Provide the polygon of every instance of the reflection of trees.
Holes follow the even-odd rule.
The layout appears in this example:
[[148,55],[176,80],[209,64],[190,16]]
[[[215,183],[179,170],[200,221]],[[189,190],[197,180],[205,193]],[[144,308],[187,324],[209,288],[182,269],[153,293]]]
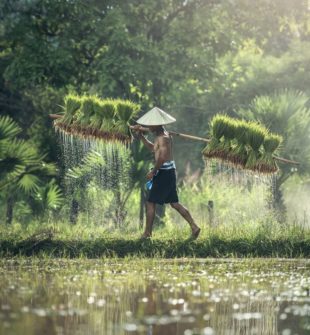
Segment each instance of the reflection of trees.
[[[232,334],[246,335],[251,334],[272,335],[280,333],[289,327],[293,333],[305,333],[305,328],[309,322],[309,308],[307,304],[310,292],[300,284],[309,283],[309,275],[297,271],[291,276],[295,268],[289,268],[288,272],[279,272],[279,276],[274,276],[264,279],[272,270],[261,263],[262,269],[258,265],[249,272],[239,271],[240,262],[236,268],[217,263],[214,267],[208,265],[209,269],[200,265],[200,270],[191,266],[187,267],[183,274],[180,268],[169,266],[149,260],[137,259],[133,261],[83,261],[79,260],[74,263],[57,260],[53,262],[49,261],[36,268],[36,262],[31,266],[17,268],[1,267],[5,270],[0,273],[0,301],[2,320],[7,320],[12,313],[28,308],[27,312],[23,311],[22,316],[13,320],[15,333],[22,333],[22,325],[27,333],[52,334],[61,328],[64,333],[119,335],[129,334],[166,335],[183,335],[186,329],[202,329],[210,326],[217,335]],[[128,332],[124,330],[124,324],[143,325],[143,331]],[[242,262],[248,267],[247,260]],[[10,310],[6,310],[6,306],[10,306]]]

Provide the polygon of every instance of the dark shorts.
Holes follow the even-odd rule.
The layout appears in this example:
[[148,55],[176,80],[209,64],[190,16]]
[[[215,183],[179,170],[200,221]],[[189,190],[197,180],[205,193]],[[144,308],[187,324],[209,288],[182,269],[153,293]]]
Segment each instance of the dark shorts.
[[176,186],[176,174],[175,169],[170,169],[168,170],[159,170],[157,174],[153,179],[153,185],[150,191],[148,199],[149,202],[156,203],[162,205],[165,203],[175,203],[179,201],[178,198]]

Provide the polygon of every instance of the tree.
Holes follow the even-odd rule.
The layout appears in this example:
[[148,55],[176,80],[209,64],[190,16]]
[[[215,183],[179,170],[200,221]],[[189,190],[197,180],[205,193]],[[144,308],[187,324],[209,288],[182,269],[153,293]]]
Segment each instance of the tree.
[[310,118],[309,97],[303,92],[291,90],[283,90],[271,95],[264,95],[256,97],[250,104],[249,108],[237,110],[239,116],[259,121],[266,125],[273,132],[279,133],[284,137],[284,141],[281,150],[284,156],[288,158],[299,162],[301,164],[297,167],[289,164],[280,163],[280,170],[277,176],[277,180],[274,192],[274,207],[283,213],[285,209],[281,188],[286,181],[296,172],[301,176],[308,177],[310,170],[310,149],[309,145],[310,135]]
[[7,201],[6,219],[7,223],[11,223],[13,218],[13,212],[14,204],[17,200],[24,199],[33,200],[34,204],[40,202],[40,205],[44,210],[50,208],[57,208],[61,203],[61,193],[58,187],[52,181],[47,185],[42,186],[42,182],[48,179],[56,174],[56,168],[54,164],[44,162],[44,156],[37,152],[36,148],[32,146],[29,142],[15,137],[21,132],[21,128],[10,118],[5,116],[0,118],[0,190],[6,193],[7,197]]

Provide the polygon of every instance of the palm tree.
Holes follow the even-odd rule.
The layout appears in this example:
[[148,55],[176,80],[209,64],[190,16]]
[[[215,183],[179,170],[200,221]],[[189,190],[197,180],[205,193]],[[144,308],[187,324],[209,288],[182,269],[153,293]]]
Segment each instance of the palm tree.
[[300,165],[296,167],[288,164],[281,164],[279,172],[277,176],[277,181],[275,186],[273,204],[274,208],[278,210],[282,217],[285,212],[285,207],[282,192],[282,186],[295,172],[302,176],[309,176],[310,170],[310,148],[309,144],[310,136],[310,117],[309,98],[305,93],[291,90],[284,90],[271,95],[257,96],[251,103],[248,109],[242,109],[236,112],[240,116],[259,121],[266,125],[272,131],[280,134],[285,138],[281,150],[284,152],[282,156],[300,162]]
[[[7,199],[6,222],[11,224],[13,217],[13,208],[16,201],[24,198],[31,200],[35,203],[41,202],[41,213],[46,209],[59,207],[62,199],[59,187],[53,181],[44,186],[44,182],[46,179],[56,175],[56,165],[44,162],[45,156],[40,154],[34,146],[28,141],[17,138],[21,130],[17,123],[7,116],[2,116],[0,119],[0,191],[7,193]],[[39,197],[45,189],[45,197]]]

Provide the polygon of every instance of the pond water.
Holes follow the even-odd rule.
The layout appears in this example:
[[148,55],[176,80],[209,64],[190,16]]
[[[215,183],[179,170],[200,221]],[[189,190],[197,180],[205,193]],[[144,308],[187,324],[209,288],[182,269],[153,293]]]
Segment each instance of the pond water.
[[62,259],[48,260],[38,259],[15,259],[13,260],[0,260],[0,334],[12,335],[21,334],[77,334],[132,335],[145,334],[149,335],[240,334],[284,334],[310,334],[310,260],[250,259],[209,259],[205,260],[107,259],[90,260],[80,259],[70,260]]

